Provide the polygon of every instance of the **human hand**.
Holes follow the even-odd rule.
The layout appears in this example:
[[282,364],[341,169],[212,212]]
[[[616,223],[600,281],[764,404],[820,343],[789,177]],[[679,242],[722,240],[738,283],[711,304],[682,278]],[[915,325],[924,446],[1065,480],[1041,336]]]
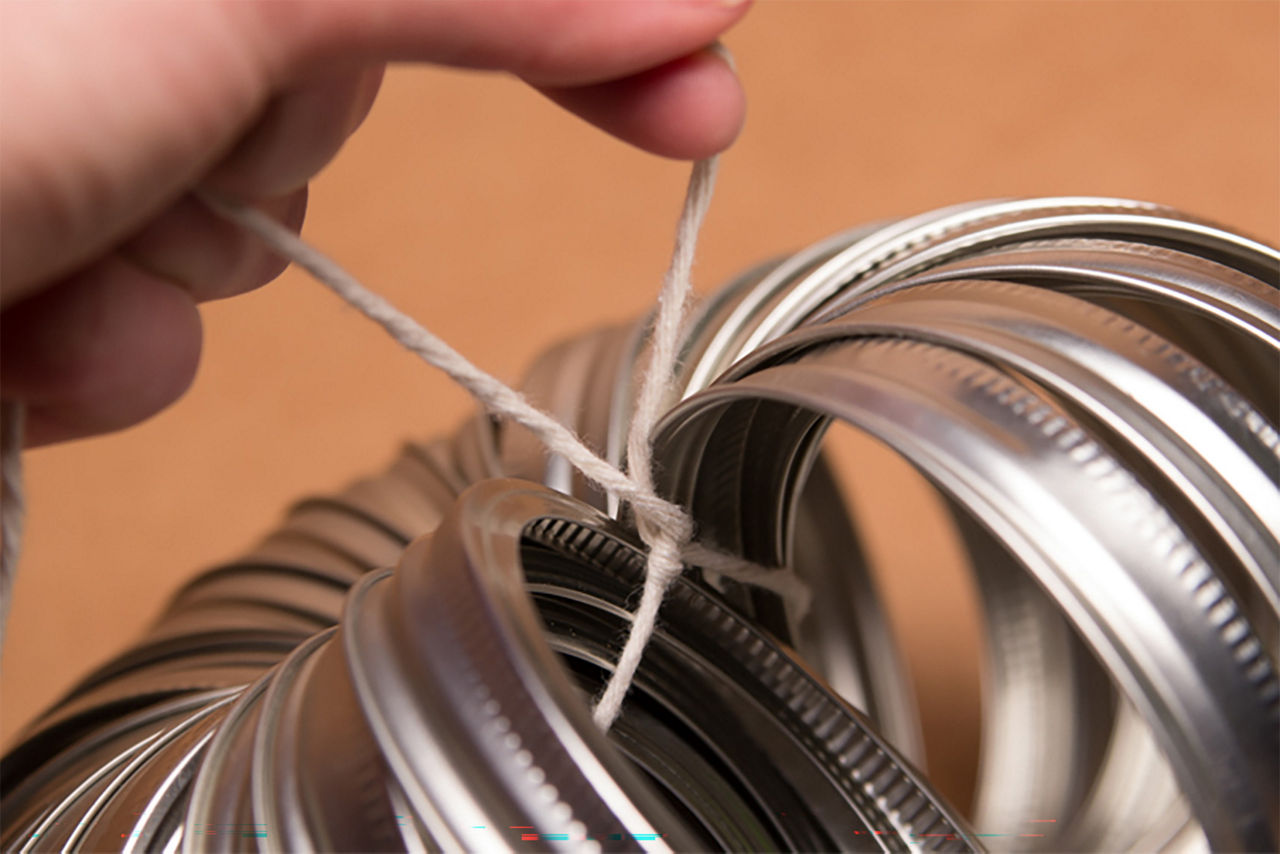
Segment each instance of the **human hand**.
[[385,60],[409,60],[509,71],[592,123],[641,148],[670,157],[696,159],[728,147],[743,121],[743,95],[730,68],[703,49],[743,15],[747,5],[721,0],[610,2],[595,0],[298,0],[294,2],[6,2],[0,16],[0,394],[26,404],[28,446],[120,429],[149,416],[182,395],[194,375],[202,339],[197,302],[241,293],[275,278],[285,264],[236,228],[214,217],[191,194],[195,189],[250,203],[297,230],[306,204],[306,183],[337,151],[371,108]]

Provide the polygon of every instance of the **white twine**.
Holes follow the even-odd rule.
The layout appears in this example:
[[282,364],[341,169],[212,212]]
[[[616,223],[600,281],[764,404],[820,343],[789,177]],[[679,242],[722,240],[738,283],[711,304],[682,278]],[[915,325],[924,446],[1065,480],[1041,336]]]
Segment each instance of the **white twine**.
[[0,548],[0,646],[2,646],[9,612],[25,516],[25,503],[22,485],[23,406],[15,401],[1,401],[0,406],[0,482],[0,534],[3,538]]
[[[564,458],[590,480],[628,502],[648,551],[645,581],[632,626],[612,676],[592,713],[599,728],[606,731],[616,718],[652,634],[663,597],[688,560],[713,572],[774,591],[793,602],[801,616],[808,607],[809,591],[790,570],[766,569],[692,542],[693,522],[684,509],[656,494],[653,480],[651,435],[675,371],[691,290],[691,271],[698,234],[710,202],[718,162],[715,156],[695,163],[678,225],[672,259],[660,292],[646,367],[628,436],[626,473],[599,457],[566,426],[481,369],[385,299],[369,290],[332,260],[264,213],[243,205],[205,197],[204,202],[218,214],[246,229],[283,257],[300,266],[353,307],[383,327],[397,342],[449,376],[492,412],[527,427],[554,453]],[[3,550],[0,556],[0,643],[17,560],[24,508],[21,478],[22,412],[18,403],[3,403]]]
[[[554,453],[564,458],[587,478],[629,503],[640,535],[648,549],[643,590],[615,670],[593,710],[593,719],[605,731],[616,719],[646,647],[653,634],[660,605],[671,584],[683,572],[685,556],[691,548],[693,522],[683,508],[657,495],[653,482],[651,434],[675,371],[691,290],[691,274],[697,238],[713,193],[718,157],[713,157],[694,163],[677,229],[672,259],[660,290],[646,366],[628,434],[628,464],[625,473],[597,455],[574,432],[493,376],[479,369],[445,342],[366,287],[336,263],[283,226],[254,208],[213,199],[205,199],[213,210],[255,234],[279,254],[297,264],[352,306],[382,326],[396,341],[448,375],[497,416],[508,418],[528,428]],[[715,564],[715,572],[794,594],[799,581],[788,572],[751,566],[742,560],[698,546],[697,557]]]

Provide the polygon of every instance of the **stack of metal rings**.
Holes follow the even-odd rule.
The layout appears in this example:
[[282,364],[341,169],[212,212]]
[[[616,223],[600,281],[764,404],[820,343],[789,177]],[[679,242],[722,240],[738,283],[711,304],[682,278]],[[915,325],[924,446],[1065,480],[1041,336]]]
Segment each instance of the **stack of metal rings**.
[[[708,301],[694,320],[655,448],[662,491],[691,510],[701,539],[763,565],[792,568],[817,594],[807,614],[771,594],[691,568],[669,596],[621,718],[606,736],[591,725],[587,704],[612,671],[637,595],[644,562],[625,511],[520,428],[478,415],[450,437],[408,447],[389,469],[332,497],[303,500],[253,552],[190,581],[140,644],[98,669],[28,729],[2,766],[4,850],[917,850],[1276,850],[1280,837],[1280,289],[1280,252],[1225,229],[1158,206],[1090,197],[970,204],[849,232],[751,270]],[[986,625],[984,713],[976,810],[967,820],[934,791],[923,774],[918,715],[859,536],[821,441],[831,422],[844,421],[889,446],[938,488],[962,533]],[[548,351],[530,370],[522,390],[619,464],[647,322],[585,334]],[[1034,840],[973,832],[1049,814],[1058,819]]]

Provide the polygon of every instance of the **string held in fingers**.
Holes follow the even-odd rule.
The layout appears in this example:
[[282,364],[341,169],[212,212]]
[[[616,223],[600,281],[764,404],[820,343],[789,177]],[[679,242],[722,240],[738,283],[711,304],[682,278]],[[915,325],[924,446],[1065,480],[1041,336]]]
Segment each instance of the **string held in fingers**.
[[0,547],[0,648],[3,643],[15,580],[25,516],[25,498],[23,490],[21,453],[23,442],[24,410],[22,404],[15,401],[0,401],[0,476],[3,482],[0,498],[0,533],[4,537]]
[[[694,163],[677,229],[671,262],[663,281],[650,342],[648,358],[627,439],[627,473],[644,492],[654,494],[652,434],[674,376],[692,289],[691,278],[697,239],[712,197],[719,158],[713,157]],[[692,538],[692,523],[682,511],[682,524],[646,513],[644,508],[632,505],[639,532],[648,549],[644,588],[615,670],[592,713],[599,728],[607,730],[618,715],[643,653],[654,632],[658,610],[667,590],[683,569],[682,552]]]
[[[248,206],[206,197],[205,202],[215,212],[255,234],[279,254],[302,267],[341,298],[384,328],[397,342],[443,372],[477,398],[492,414],[520,423],[588,479],[630,505],[639,532],[648,550],[645,581],[629,634],[614,673],[592,713],[596,723],[606,731],[617,716],[655,626],[664,594],[683,570],[694,532],[692,520],[683,508],[659,496],[654,487],[651,437],[674,376],[691,290],[691,272],[698,234],[709,205],[716,173],[716,157],[694,164],[677,233],[672,259],[660,293],[647,362],[628,437],[628,465],[626,473],[595,454],[568,427],[530,403],[526,398],[474,364],[387,300],[369,290],[344,269],[275,220]],[[745,579],[764,576],[773,572],[703,548],[693,554],[717,564],[717,572]]]

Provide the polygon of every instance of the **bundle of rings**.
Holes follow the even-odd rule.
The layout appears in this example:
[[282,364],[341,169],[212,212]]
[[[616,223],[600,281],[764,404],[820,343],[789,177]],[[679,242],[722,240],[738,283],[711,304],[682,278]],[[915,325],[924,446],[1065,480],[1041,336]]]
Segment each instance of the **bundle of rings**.
[[[1275,850],[1280,840],[1280,443],[1280,252],[1228,230],[1155,205],[1105,199],[1062,198],[966,205],[857,229],[752,269],[702,305],[684,340],[678,376],[654,442],[660,492],[688,509],[705,540],[762,566],[792,569],[815,592],[811,606],[693,567],[673,585],[620,717],[606,735],[592,724],[588,704],[616,662],[646,560],[625,510],[522,428],[478,414],[451,436],[408,446],[390,468],[331,497],[302,500],[253,552],[191,580],[138,645],[94,672],[29,728],[3,762],[4,850],[982,850]],[[944,497],[966,545],[987,631],[980,774],[971,822],[940,797],[923,774],[918,715],[852,518],[821,444],[834,420],[876,437],[922,473]],[[553,348],[531,367],[521,390],[620,465],[647,321],[587,334]],[[1058,818],[1034,839],[974,832],[1044,816]]]

